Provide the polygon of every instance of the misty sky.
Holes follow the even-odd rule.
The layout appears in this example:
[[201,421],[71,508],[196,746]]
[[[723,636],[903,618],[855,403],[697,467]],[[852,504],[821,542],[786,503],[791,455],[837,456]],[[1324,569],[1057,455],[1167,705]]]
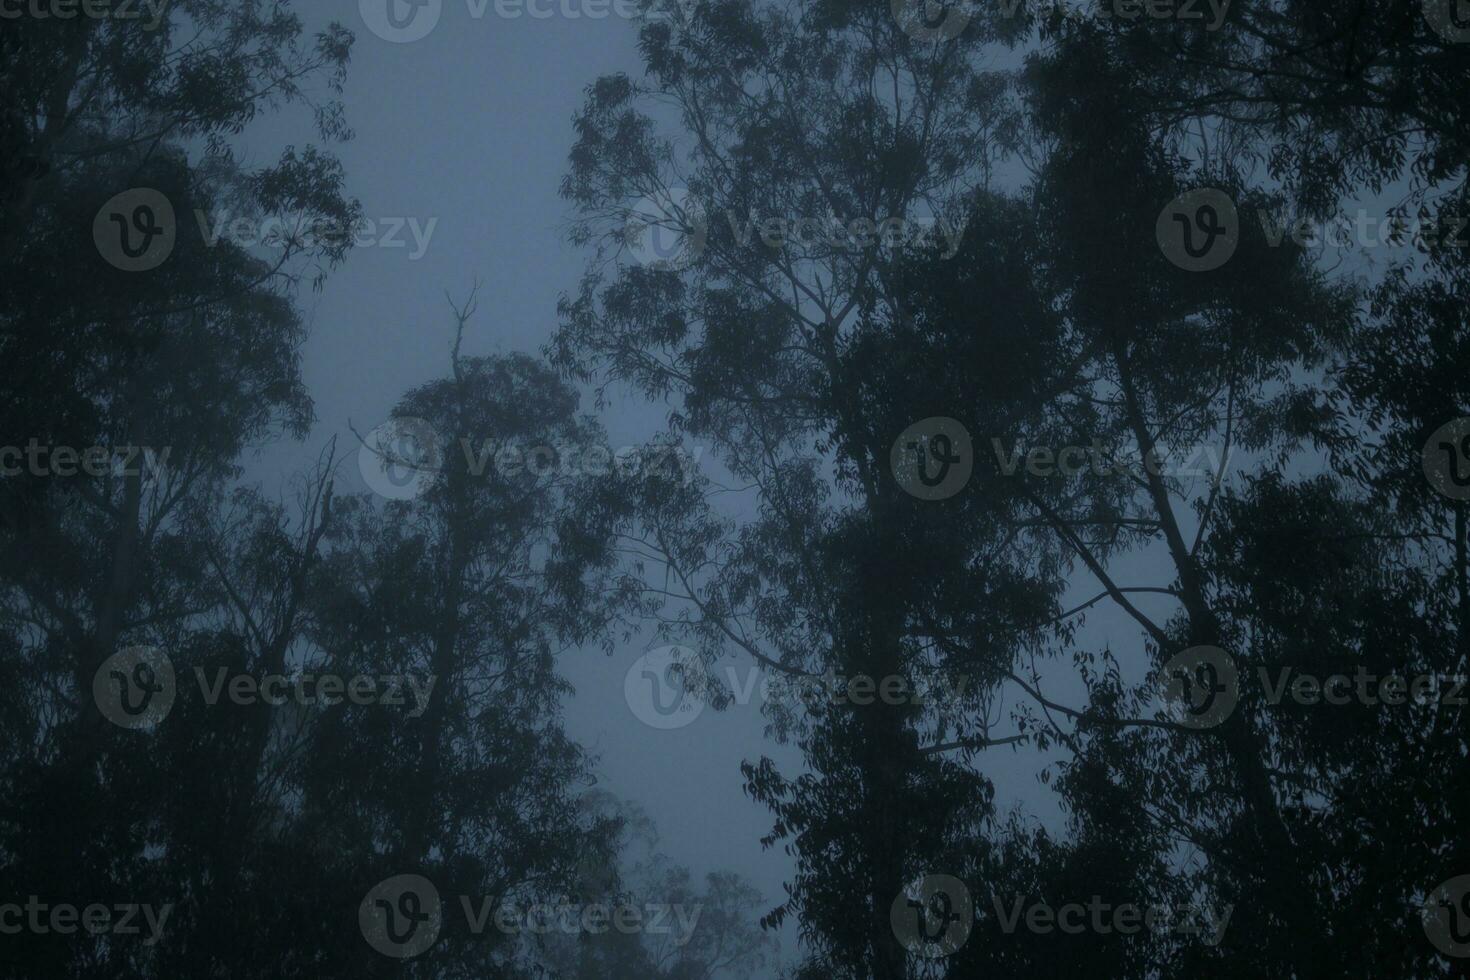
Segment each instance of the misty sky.
[[[406,247],[357,247],[317,295],[305,288],[298,299],[312,330],[304,352],[304,379],[316,403],[317,427],[305,444],[275,443],[250,462],[247,475],[273,493],[289,494],[289,474],[310,466],[333,435],[352,450],[358,445],[348,425],[364,433],[384,420],[404,391],[447,373],[452,323],[444,292],[460,299],[480,279],[480,312],[466,333],[465,354],[538,352],[555,327],[557,298],[577,285],[586,258],[564,240],[569,208],[557,195],[573,136],[570,124],[587,84],[603,73],[637,70],[636,27],[626,19],[499,19],[493,5],[477,20],[464,0],[448,0],[435,30],[415,43],[386,43],[364,27],[356,0],[316,0],[299,8],[311,27],[337,18],[357,34],[344,102],[357,138],[336,148],[366,218],[414,218],[428,239],[421,257],[410,228],[400,234]],[[794,771],[799,752],[764,742],[757,705],[707,712],[679,731],[658,731],[637,720],[623,698],[623,677],[646,643],[608,657],[595,648],[566,656],[563,670],[578,692],[565,706],[568,733],[599,756],[600,787],[643,806],[658,824],[663,851],[698,875],[725,868],[741,872],[775,905],[793,864],[782,851],[763,852],[758,840],[772,825],[769,812],[742,794],[738,763],[767,753]],[[630,394],[615,401],[600,417],[613,447],[641,443],[662,429],[667,409]],[[238,141],[244,161],[262,163],[272,146],[302,142],[309,120],[289,110],[257,124]],[[353,451],[340,470],[344,489],[363,489]],[[795,931],[782,934],[783,962],[791,962]],[[743,679],[750,664],[731,660]]]

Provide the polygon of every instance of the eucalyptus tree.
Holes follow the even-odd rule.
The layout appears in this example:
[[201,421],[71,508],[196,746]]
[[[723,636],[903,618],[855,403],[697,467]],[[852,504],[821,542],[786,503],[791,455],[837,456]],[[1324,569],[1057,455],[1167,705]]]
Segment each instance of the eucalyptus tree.
[[[1463,74],[1466,52],[1449,4],[1350,5],[1332,10],[1295,3],[1265,8],[1242,5],[1216,33],[1178,24],[1056,23],[1039,88],[1058,93],[1037,108],[1044,125],[1082,125],[1060,138],[1077,163],[1054,184],[1064,204],[1046,225],[1079,230],[1101,201],[1123,203],[1104,255],[1072,249],[1078,269],[1095,269],[1122,254],[1107,282],[1147,348],[1163,291],[1141,273],[1151,266],[1127,254],[1129,212],[1142,257],[1150,219],[1179,190],[1209,186],[1229,191],[1239,248],[1217,269],[1195,273],[1185,377],[1140,369],[1140,405],[1173,428],[1204,423],[1182,435],[1185,442],[1238,440],[1254,456],[1238,485],[1200,490],[1193,546],[1201,588],[1190,587],[1187,564],[1175,560],[1190,630],[1209,612],[1242,670],[1238,723],[1259,728],[1270,793],[1255,793],[1257,812],[1282,811],[1282,830],[1256,861],[1216,862],[1215,877],[1267,921],[1236,936],[1228,956],[1275,970],[1438,976],[1451,966],[1424,938],[1419,909],[1437,883],[1462,871],[1463,780],[1449,761],[1464,754],[1461,713],[1447,695],[1465,668],[1464,514],[1447,471],[1461,464],[1449,434],[1466,409],[1462,317],[1464,174],[1458,151],[1466,129],[1446,91]],[[1439,678],[1434,695],[1396,709],[1377,700],[1377,683],[1333,710],[1262,700],[1262,688],[1283,672]],[[1132,197],[1147,166],[1107,168],[1129,126],[1196,166],[1183,182]],[[1265,385],[1213,389],[1223,376],[1218,336],[1270,369]],[[1306,267],[1313,308],[1253,321],[1249,313],[1301,292],[1270,273]],[[1361,237],[1376,196],[1385,214],[1403,222],[1396,234]],[[1147,761],[1131,781],[1158,787],[1157,759],[1132,743],[1117,758]],[[1284,241],[1278,230],[1297,216],[1318,228],[1315,236]],[[1285,934],[1271,925],[1294,918],[1293,943],[1249,945],[1253,936]],[[1191,846],[1218,852],[1253,838],[1217,835],[1207,848],[1196,830]],[[1232,312],[1224,330],[1207,330],[1209,307]],[[1264,198],[1241,189],[1249,181],[1268,182],[1280,191]],[[1358,208],[1359,220],[1329,221],[1340,208]],[[1196,823],[1187,811],[1167,814],[1176,827]],[[1199,796],[1173,786],[1173,803]],[[1355,240],[1333,252],[1343,230]],[[1190,391],[1203,407],[1185,412]],[[1097,242],[1101,232],[1064,239]],[[1108,103],[1086,96],[1103,87]],[[1208,398],[1221,404],[1210,423]],[[1119,103],[1128,118],[1107,115]]]
[[[1450,669],[1446,577],[1425,573],[1422,530],[1380,510],[1355,487],[1371,472],[1351,446],[1356,420],[1317,390],[1326,377],[1371,421],[1393,413],[1369,401],[1403,392],[1406,375],[1362,340],[1359,292],[1323,271],[1299,241],[1273,239],[1245,219],[1312,197],[1282,177],[1295,122],[1262,72],[1289,75],[1301,50],[1260,35],[1313,19],[1303,5],[1215,38],[1199,27],[952,12],[938,24],[897,17],[878,5],[828,3],[797,9],[703,4],[642,34],[646,78],[606,77],[590,87],[564,192],[582,211],[577,239],[598,249],[579,293],[566,301],[553,355],[569,372],[676,400],[673,425],[711,443],[753,499],[754,516],[718,512],[698,493],[644,485],[623,514],[642,567],[678,583],[678,625],[709,658],[730,647],[781,673],[964,671],[977,686],[949,707],[815,705],[772,715],[773,732],[799,740],[810,772],[787,779],[767,760],[746,766],[747,788],[779,818],[767,844],[785,844],[799,861],[790,899],[768,921],[797,914],[817,972],[880,977],[991,969],[1068,971],[1102,962],[1118,973],[1180,973],[1227,961],[1281,976],[1435,969],[1427,945],[1409,946],[1432,859],[1407,843],[1382,861],[1351,846],[1355,829],[1381,842],[1444,827],[1453,778],[1424,768],[1454,744],[1422,737],[1453,722],[1453,710],[1420,704],[1399,713],[1361,701],[1314,712],[1264,681],[1344,664],[1382,674]],[[888,926],[888,902],[918,874],[938,870],[1031,896],[1085,889],[1121,901],[1234,910],[1235,922],[1209,944],[1175,934],[1043,943],[980,911],[976,940],[922,966]],[[1060,752],[1067,838],[994,823],[973,751],[1015,739]],[[959,429],[903,430],[938,415],[961,421],[974,471],[961,491],[905,477],[904,432],[948,472]],[[954,242],[881,240],[881,219],[918,213],[967,225]],[[1121,612],[1139,631],[1121,649],[1081,643],[1078,630],[1100,603]],[[1356,114],[1333,115],[1302,94],[1303,126],[1355,153]],[[1233,710],[1202,724],[1190,695],[1234,665]],[[1440,293],[1439,348],[1416,343],[1414,364],[1431,361],[1453,331],[1454,305]],[[1103,465],[1065,474],[1056,450],[1102,447]],[[1016,694],[1015,734],[991,732],[997,691]],[[982,70],[1022,40],[1030,45],[1024,73]],[[1226,85],[1214,47],[1255,44]],[[1394,102],[1366,117],[1390,155]],[[1030,182],[1002,190],[1004,150],[1026,167]],[[1401,425],[1391,469],[1403,477],[1413,427]],[[1043,473],[1029,464],[1031,446],[1053,454]],[[1251,102],[1270,118],[1241,120]],[[1229,659],[1200,666],[1204,648]],[[1071,652],[1071,671],[1046,656]]]
[[[31,5],[29,9],[8,11],[0,48],[0,80],[4,91],[3,130],[6,187],[0,213],[0,261],[11,262],[37,232],[49,224],[48,200],[79,173],[108,160],[147,158],[173,146],[194,143],[227,153],[226,141],[263,113],[296,101],[311,105],[322,137],[334,139],[351,136],[336,97],[345,79],[353,35],[338,23],[307,39],[290,2],[198,0],[149,0],[137,3],[97,3],[71,7]],[[272,182],[283,192],[307,172],[317,155],[287,147],[276,165],[258,173],[256,192],[265,195]],[[344,215],[343,203],[324,186],[316,192],[315,203],[337,216]]]
[[[818,969],[836,976],[908,977],[918,962],[889,921],[914,882],[932,872],[976,879],[987,873],[991,786],[969,761],[978,750],[1021,737],[992,731],[994,692],[1011,667],[1018,627],[1055,614],[1054,561],[1029,533],[1006,520],[1015,502],[978,496],[920,500],[902,447],[895,476],[894,444],[910,425],[957,412],[952,393],[961,378],[991,381],[994,411],[1046,390],[1058,324],[1033,275],[1038,241],[1024,208],[992,187],[1002,152],[1020,130],[1007,74],[978,67],[981,52],[1003,54],[1002,25],[974,21],[956,45],[937,44],[884,4],[760,5],[704,3],[642,30],[645,77],[607,76],[590,86],[563,192],[581,211],[575,237],[597,251],[579,292],[566,300],[552,358],[573,376],[672,399],[675,431],[711,443],[746,495],[745,513],[719,509],[725,487],[646,480],[600,505],[625,523],[626,545],[647,575],[639,596],[667,599],[665,633],[691,640],[702,658],[677,669],[719,701],[709,664],[728,650],[808,694],[772,707],[772,730],[802,746],[809,772],[789,778],[767,759],[746,765],[747,789],[778,817],[767,844],[784,846],[797,858],[796,880],[767,923],[795,915]],[[965,339],[923,316],[923,291],[963,290],[974,303]],[[864,704],[831,696],[831,685],[862,679],[902,685],[910,694]],[[996,346],[1039,369],[1012,376],[990,369]],[[950,657],[938,639],[961,631],[968,642],[964,657]],[[910,696],[946,682],[951,698]]]
[[[251,171],[234,161],[223,142],[262,113],[292,101],[316,100],[322,141],[348,136],[334,102],[352,38],[338,26],[307,42],[287,4],[185,3],[149,7],[141,20],[122,15],[140,5],[89,5],[73,17],[7,16],[3,38],[5,186],[0,237],[0,342],[9,361],[0,417],[6,436],[0,592],[16,683],[5,690],[5,712],[26,735],[7,742],[3,781],[15,805],[5,827],[5,887],[10,894],[141,902],[182,901],[192,884],[179,861],[211,840],[189,824],[193,774],[216,767],[218,745],[163,725],[155,738],[116,726],[101,708],[113,681],[106,661],[129,648],[150,647],[177,656],[195,642],[218,652],[216,613],[228,605],[203,530],[214,521],[244,448],[280,434],[305,434],[312,408],[298,372],[303,326],[292,295],[304,275],[321,275],[346,253],[346,240],[290,241],[272,255],[208,233],[197,218],[227,208],[249,217],[286,213],[303,223],[351,221],[356,205],[343,195],[341,168],[324,149],[284,147],[276,163]],[[157,946],[52,934],[25,937],[5,967],[29,975],[146,976],[165,959]]]
[[[586,451],[604,447],[596,424],[577,412],[577,395],[545,365],[526,355],[475,357],[460,354],[465,325],[474,311],[474,300],[459,308],[450,375],[406,392],[385,429],[366,437],[361,449],[374,473],[400,473],[399,486],[380,483],[388,501],[343,500],[311,597],[310,645],[321,668],[336,675],[403,676],[421,695],[398,710],[324,712],[313,726],[310,754],[300,763],[299,814],[302,828],[331,827],[317,855],[351,891],[334,896],[343,975],[397,975],[398,962],[357,938],[356,901],[384,879],[413,874],[431,882],[445,905],[441,933],[405,975],[481,977],[488,968],[519,976],[527,955],[516,936],[495,926],[503,909],[568,897],[580,859],[615,860],[611,820],[578,803],[592,779],[592,758],[564,732],[560,710],[571,689],[558,670],[558,657],[614,628],[619,593],[606,583],[613,557],[598,520],[574,506],[585,485],[605,479],[598,467],[583,465]],[[478,921],[461,912],[461,899],[488,917]]]

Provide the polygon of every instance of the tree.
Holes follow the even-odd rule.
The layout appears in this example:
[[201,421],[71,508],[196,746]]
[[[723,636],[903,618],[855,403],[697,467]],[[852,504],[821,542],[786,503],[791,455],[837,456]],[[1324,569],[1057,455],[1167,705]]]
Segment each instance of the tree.
[[[15,369],[5,382],[3,424],[28,451],[16,474],[4,481],[0,535],[7,560],[0,589],[17,683],[6,691],[6,717],[21,719],[27,735],[9,743],[3,777],[16,807],[5,828],[7,893],[58,900],[187,905],[208,873],[228,869],[238,841],[225,835],[250,819],[255,800],[223,757],[258,753],[259,728],[229,725],[216,739],[184,737],[197,715],[152,742],[103,718],[92,685],[114,653],[140,645],[177,653],[194,643],[223,659],[250,648],[267,660],[292,639],[295,615],[256,621],[272,638],[221,636],[210,617],[284,611],[237,609],[219,581],[298,602],[299,581],[264,583],[259,569],[225,568],[234,543],[209,539],[243,447],[283,431],[301,435],[311,420],[311,403],[299,379],[299,348],[304,329],[290,298],[307,262],[323,271],[345,254],[346,240],[289,245],[270,263],[226,239],[208,241],[190,216],[226,203],[251,216],[293,210],[303,222],[351,220],[356,206],[342,195],[340,166],[318,148],[286,148],[275,165],[250,173],[233,162],[221,141],[261,112],[311,94],[308,85],[340,86],[351,35],[335,26],[303,52],[300,24],[285,5],[185,3],[153,26],[116,16],[8,19],[4,39],[6,186],[0,235],[0,340]],[[147,976],[181,955],[184,968],[199,968],[213,954],[52,933],[14,946],[5,968],[21,975]],[[289,520],[258,501],[239,501],[257,551],[240,557],[244,566],[270,552],[309,565],[330,494],[320,479],[296,547],[269,538],[268,526],[288,535]],[[149,217],[149,239],[163,242],[151,269],[129,268],[94,228],[108,229],[107,208],[140,192],[153,196],[120,218]],[[318,115],[323,139],[349,136],[330,100]],[[195,796],[199,772],[233,772]],[[192,824],[201,810],[220,817],[208,835]],[[203,158],[185,147],[202,140]]]
[[[1287,203],[1255,165],[1260,159],[1314,173],[1267,137],[1290,141],[1298,109],[1313,135],[1377,163],[1395,162],[1390,121],[1424,110],[1386,99],[1364,118],[1315,103],[1363,80],[1335,82],[1320,64],[1306,94],[1271,86],[1317,50],[1272,38],[1314,17],[1304,4],[1219,40],[1176,26],[974,16],[951,31],[910,33],[875,4],[817,4],[802,12],[698,5],[684,24],[644,30],[645,81],[610,76],[590,87],[564,191],[585,216],[575,238],[600,249],[577,296],[566,301],[553,355],[575,376],[635,383],[652,397],[677,397],[672,425],[710,440],[758,498],[757,518],[738,527],[693,497],[647,494],[627,517],[650,565],[680,583],[681,623],[710,658],[729,646],[781,671],[965,672],[983,691],[946,710],[821,710],[773,722],[802,745],[810,773],[788,780],[766,762],[746,766],[747,788],[778,817],[768,843],[787,842],[799,864],[790,899],[769,920],[797,913],[818,974],[883,977],[1111,966],[1116,973],[1172,975],[1222,961],[1285,977],[1435,970],[1428,947],[1401,943],[1435,877],[1414,840],[1455,827],[1456,778],[1417,760],[1454,757],[1451,711],[1299,711],[1270,701],[1258,678],[1331,667],[1319,644],[1369,671],[1452,673],[1459,663],[1442,622],[1453,581],[1426,566],[1423,529],[1379,513],[1364,486],[1389,478],[1412,497],[1433,501],[1417,470],[1425,417],[1442,422],[1457,409],[1436,393],[1434,411],[1386,406],[1412,391],[1402,370],[1455,371],[1453,291],[1417,295],[1434,315],[1429,338],[1397,345],[1358,324],[1358,294],[1301,247],[1242,227],[1222,268],[1198,273],[1172,265],[1156,231],[1171,200],[1212,187],[1245,216]],[[1006,893],[1048,896],[1083,887],[1117,901],[1233,906],[1237,923],[1216,947],[1171,937],[1047,944],[1008,934],[982,909],[973,943],[927,965],[906,954],[887,927],[888,904],[912,877],[938,869]],[[1061,839],[993,819],[974,751],[1014,741],[1057,752],[1069,833]],[[888,479],[889,447],[910,422],[943,414],[977,432],[969,487],[921,510]],[[1174,655],[1204,647],[1224,649],[1240,671],[1239,707],[1207,731],[1183,722],[1161,697]],[[1022,447],[1103,445],[1140,463],[1063,479],[984,459],[991,433]],[[885,213],[968,219],[960,248],[884,248],[859,237]],[[1127,651],[1081,648],[1076,631],[1098,603],[1113,605],[1139,627]],[[1193,479],[1146,464],[1172,448],[1215,447],[1217,465]],[[1005,194],[986,182],[1002,149],[1014,149],[1034,180]],[[1008,77],[975,68],[1004,41],[1032,44],[1024,70]],[[990,733],[999,692],[1018,696],[1014,736]],[[636,264],[609,269],[630,228],[645,235]],[[1397,434],[1365,457],[1352,442],[1383,422]],[[1349,843],[1367,829],[1394,857],[1377,861]],[[843,234],[806,236],[790,220],[815,217]],[[1266,45],[1229,64],[1210,46]],[[1047,694],[1056,681],[1087,692],[1083,704]],[[1427,146],[1420,172],[1442,173],[1446,159]],[[671,106],[686,141],[658,135]],[[676,233],[676,248],[649,249],[658,233]],[[1238,109],[1280,98],[1255,119]],[[1134,584],[1119,569],[1160,573]]]
[[[823,704],[773,718],[773,726],[802,745],[811,772],[790,780],[764,760],[746,766],[747,789],[778,817],[768,844],[785,843],[799,863],[790,897],[767,918],[773,925],[794,914],[822,969],[833,976],[907,977],[909,956],[890,926],[890,909],[910,881],[939,865],[961,875],[989,864],[980,830],[990,817],[989,783],[970,766],[946,757],[1018,739],[991,736],[988,708],[1013,652],[1009,625],[1043,620],[1054,613],[1054,588],[1025,565],[1050,561],[1005,522],[1005,508],[971,498],[926,507],[902,491],[889,470],[892,444],[912,422],[946,412],[945,382],[978,367],[1002,394],[1010,379],[986,371],[982,341],[1012,346],[1017,357],[1047,362],[1053,320],[1028,271],[1035,244],[1018,205],[984,189],[1000,149],[1015,133],[1016,116],[1002,75],[977,70],[964,55],[910,39],[884,5],[820,4],[801,12],[714,2],[689,9],[687,22],[644,29],[646,81],[609,76],[591,86],[564,190],[585,217],[575,237],[600,249],[577,296],[566,301],[552,356],[575,377],[633,383],[653,397],[677,396],[673,426],[714,444],[727,468],[757,492],[757,517],[739,526],[710,509],[709,490],[644,488],[624,512],[628,536],[651,572],[677,583],[672,616],[709,660],[734,647],[770,670],[800,678],[897,678],[912,686],[963,675],[970,685],[950,703]],[[999,328],[954,351],[935,342],[933,325],[915,316],[916,265],[945,260],[939,233],[896,244],[894,231],[942,224],[969,251],[995,255],[993,266],[954,261]],[[628,258],[626,230],[649,226],[683,236],[683,248],[645,267],[624,261],[605,279],[606,259]],[[689,139],[684,153],[656,132],[653,102],[671,103]],[[973,660],[950,658],[935,639],[975,623]],[[774,242],[768,218],[822,225]]]

